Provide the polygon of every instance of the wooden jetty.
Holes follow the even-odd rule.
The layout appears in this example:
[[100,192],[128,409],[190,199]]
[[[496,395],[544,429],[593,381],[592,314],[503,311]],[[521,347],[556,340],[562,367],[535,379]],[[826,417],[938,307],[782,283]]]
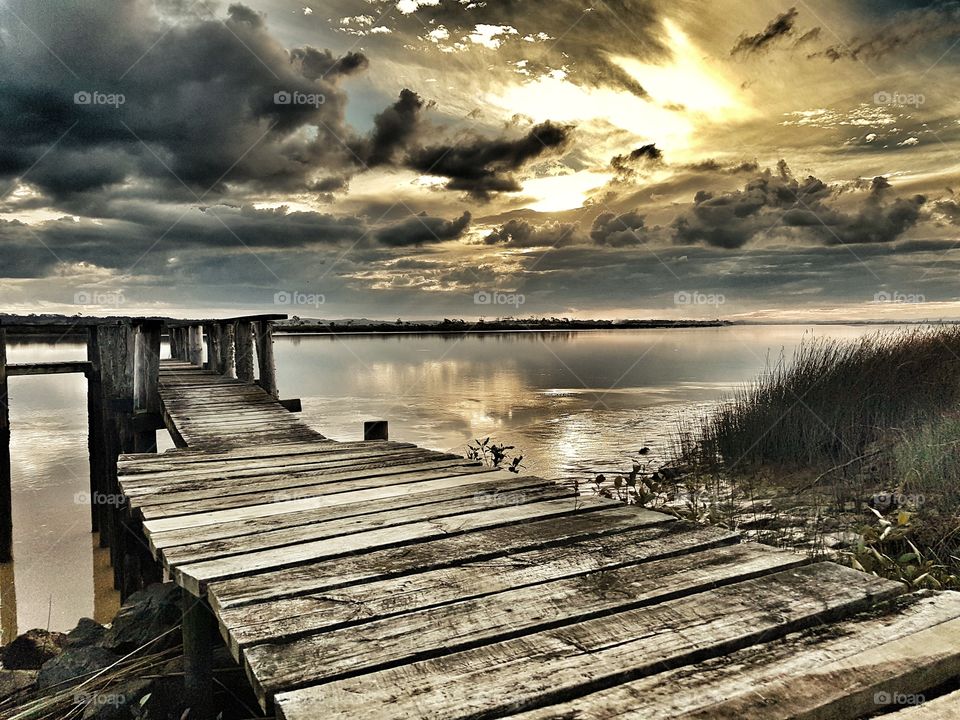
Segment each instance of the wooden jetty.
[[[118,493],[123,502],[94,507],[93,523],[115,551],[116,582],[125,594],[163,577],[179,583],[185,595],[183,631],[187,694],[200,716],[210,716],[211,647],[222,640],[247,675],[264,709],[288,720],[376,718],[608,720],[614,718],[858,718],[894,710],[899,699],[943,695],[895,715],[909,719],[955,717],[960,698],[947,684],[960,676],[960,593],[907,593],[901,584],[739,539],[737,532],[679,521],[667,515],[575,493],[576,489],[544,479],[488,468],[459,456],[388,440],[385,422],[371,422],[358,442],[333,442],[289,414],[299,403],[278,400],[269,318],[236,318],[225,321],[130,321],[92,326],[90,361],[79,369],[91,377],[92,467],[92,492]],[[151,432],[166,426],[178,448],[151,455]],[[160,333],[169,334],[172,359],[160,361]],[[6,377],[27,371],[10,364]],[[5,375],[0,353],[0,393]]]

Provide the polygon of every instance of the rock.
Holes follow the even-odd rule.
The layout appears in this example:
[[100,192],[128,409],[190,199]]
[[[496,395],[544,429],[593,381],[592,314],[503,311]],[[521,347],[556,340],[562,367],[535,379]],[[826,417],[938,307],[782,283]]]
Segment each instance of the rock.
[[54,632],[38,629],[32,629],[21,635],[3,648],[0,657],[5,668],[9,670],[38,670],[45,663],[61,653],[65,637],[63,633]]
[[34,685],[38,674],[37,670],[6,670],[0,672],[0,701]]
[[[101,643],[102,646],[120,654],[127,654],[145,645],[180,623],[181,619],[181,611],[180,607],[181,589],[173,583],[152,585],[131,595],[112,622]],[[155,649],[160,649],[174,645],[180,640],[176,633],[171,633]]]
[[141,699],[151,693],[153,684],[151,680],[133,679],[111,687],[103,692],[84,698],[87,702],[83,715],[83,720],[133,720],[140,716]]
[[37,679],[37,685],[41,689],[62,683],[66,684],[73,679],[79,682],[100,670],[116,662],[120,656],[102,647],[94,645],[90,646],[73,648],[44,664]]
[[104,638],[107,631],[106,627],[89,618],[84,617],[80,619],[76,627],[67,634],[64,646],[65,649],[80,647],[84,647],[100,643]]

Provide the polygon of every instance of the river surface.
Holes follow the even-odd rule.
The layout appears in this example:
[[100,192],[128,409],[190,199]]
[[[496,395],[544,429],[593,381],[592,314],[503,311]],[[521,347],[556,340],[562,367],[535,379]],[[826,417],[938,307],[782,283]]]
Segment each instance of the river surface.
[[[335,440],[359,440],[364,419],[388,419],[391,439],[412,442],[429,448],[462,452],[470,440],[487,438],[514,446],[523,456],[524,473],[586,481],[596,473],[628,468],[638,449],[648,446],[653,464],[667,457],[678,424],[710,411],[717,401],[811,336],[852,338],[878,330],[867,326],[808,326],[792,325],[663,330],[505,333],[462,336],[427,335],[329,336],[279,336],[275,344],[280,396],[303,399],[302,419]],[[68,631],[82,615],[109,622],[118,607],[107,557],[89,531],[88,476],[85,380],[77,374],[10,379],[15,563],[0,566],[0,608],[3,642],[33,626]],[[85,359],[81,344],[24,343],[7,348],[10,363]],[[161,450],[173,446],[165,435],[160,441]]]

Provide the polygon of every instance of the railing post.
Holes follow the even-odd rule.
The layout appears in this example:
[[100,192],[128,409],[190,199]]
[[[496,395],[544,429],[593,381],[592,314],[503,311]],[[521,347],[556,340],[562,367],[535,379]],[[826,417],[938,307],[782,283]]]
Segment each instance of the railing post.
[[133,451],[132,419],[134,404],[135,337],[132,325],[127,321],[117,325],[102,325],[97,327],[97,347],[103,397],[104,439],[106,466],[104,480],[105,498],[94,498],[94,501],[105,499],[107,503],[108,533],[114,576],[115,589],[124,590],[124,563],[121,496],[117,479],[117,461],[120,453]]
[[187,329],[188,345],[188,359],[193,365],[202,366],[203,362],[203,326],[193,325]]
[[268,321],[257,321],[254,327],[259,369],[259,385],[269,394],[275,398],[279,397],[276,378],[272,331],[272,324]]
[[213,648],[218,636],[217,622],[211,611],[203,600],[195,597],[183,589],[182,594],[182,620],[181,629],[182,637],[185,702],[191,708],[190,717],[200,720],[211,720],[215,714],[213,691]]
[[[140,323],[136,337],[135,376],[134,393],[134,412],[149,414],[155,417],[160,414],[159,380],[161,324],[158,320]],[[156,452],[156,429],[138,431],[134,438],[135,452]],[[184,343],[179,343],[182,350]]]
[[248,321],[238,321],[235,326],[234,331],[235,363],[237,380],[246,383],[253,383],[255,378],[252,323]]
[[180,347],[179,349],[180,338],[178,328],[172,326],[168,328],[168,335],[170,350],[170,356],[172,360],[177,360],[180,356]]
[[234,323],[230,322],[222,322],[218,324],[218,330],[220,338],[220,350],[219,373],[226,377],[234,377],[235,350],[234,345]]
[[213,323],[208,323],[203,325],[207,338],[207,348],[206,359],[203,365],[204,369],[216,372],[217,360],[219,357],[219,350],[216,327]]
[[105,516],[106,506],[96,500],[107,491],[103,481],[107,473],[106,448],[104,442],[104,393],[101,381],[97,331],[95,327],[88,327],[87,359],[92,365],[87,377],[88,447],[90,475],[91,530],[100,533],[100,545],[105,548],[108,543],[107,531],[108,525]]
[[10,562],[12,558],[13,541],[12,510],[12,482],[10,452],[10,442],[9,399],[6,363],[6,330],[0,327],[0,563]]

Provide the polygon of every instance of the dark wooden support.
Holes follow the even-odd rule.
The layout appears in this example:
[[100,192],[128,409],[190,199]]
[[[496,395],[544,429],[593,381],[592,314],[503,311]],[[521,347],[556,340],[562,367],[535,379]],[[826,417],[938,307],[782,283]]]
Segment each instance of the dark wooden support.
[[175,327],[171,327],[168,331],[168,336],[170,351],[170,357],[175,360],[179,358],[180,354],[180,347],[179,349],[180,340],[179,329]]
[[389,438],[388,425],[388,421],[384,420],[373,420],[364,422],[364,441],[387,441]]
[[259,374],[258,384],[269,394],[275,398],[279,397],[276,378],[276,373],[273,344],[273,335],[272,324],[268,321],[257,321],[254,325]]
[[279,400],[280,405],[284,407],[288,411],[292,413],[297,413],[302,412],[302,404],[301,399],[297,398],[291,399],[283,399]]
[[13,541],[12,508],[12,481],[10,455],[10,425],[8,401],[9,401],[6,356],[6,330],[0,327],[0,563],[6,563],[12,560]]
[[202,366],[203,362],[203,327],[198,325],[192,325],[187,329],[188,343],[188,359],[193,365]]
[[218,634],[217,623],[211,611],[203,600],[196,597],[184,590],[182,596],[183,609],[182,636],[184,664],[185,701],[190,710],[190,717],[199,720],[212,720],[215,713],[213,690],[213,650]]
[[100,377],[98,339],[96,328],[90,328],[88,332],[87,355],[91,368],[87,375],[88,444],[90,479],[91,530],[100,533],[100,546],[106,547],[108,540],[106,531],[108,526],[105,516],[106,508],[103,504],[97,502],[97,498],[106,492],[105,479],[107,472],[106,448],[104,441],[104,395]]
[[[136,347],[134,329],[128,321],[116,325],[96,327],[97,348],[103,404],[103,436],[106,466],[103,481],[103,492],[92,498],[93,502],[105,504],[106,531],[114,573],[114,585],[117,590],[124,590],[124,535],[122,525],[122,501],[117,480],[117,461],[119,454],[134,451],[133,433],[134,389]],[[101,539],[105,530],[101,525]]]
[[[160,412],[159,379],[160,358],[161,326],[159,322],[147,322],[140,325],[136,334],[136,348],[134,390],[134,414],[145,413],[158,416]],[[156,452],[156,429],[131,429],[134,434],[134,451],[139,452]]]
[[245,383],[253,383],[255,379],[253,328],[249,321],[238,321],[235,326],[234,331],[235,358],[236,374],[237,379]]
[[218,366],[221,355],[219,347],[220,340],[216,325],[215,323],[204,324],[204,328],[207,338],[207,355],[204,369],[219,373]]
[[234,365],[235,361],[235,330],[233,322],[224,322],[218,324],[220,358],[218,364],[220,374],[229,377],[235,377],[235,369]]
[[91,363],[84,361],[66,361],[62,362],[39,363],[19,364],[7,364],[7,377],[75,373],[89,374],[91,367]]

